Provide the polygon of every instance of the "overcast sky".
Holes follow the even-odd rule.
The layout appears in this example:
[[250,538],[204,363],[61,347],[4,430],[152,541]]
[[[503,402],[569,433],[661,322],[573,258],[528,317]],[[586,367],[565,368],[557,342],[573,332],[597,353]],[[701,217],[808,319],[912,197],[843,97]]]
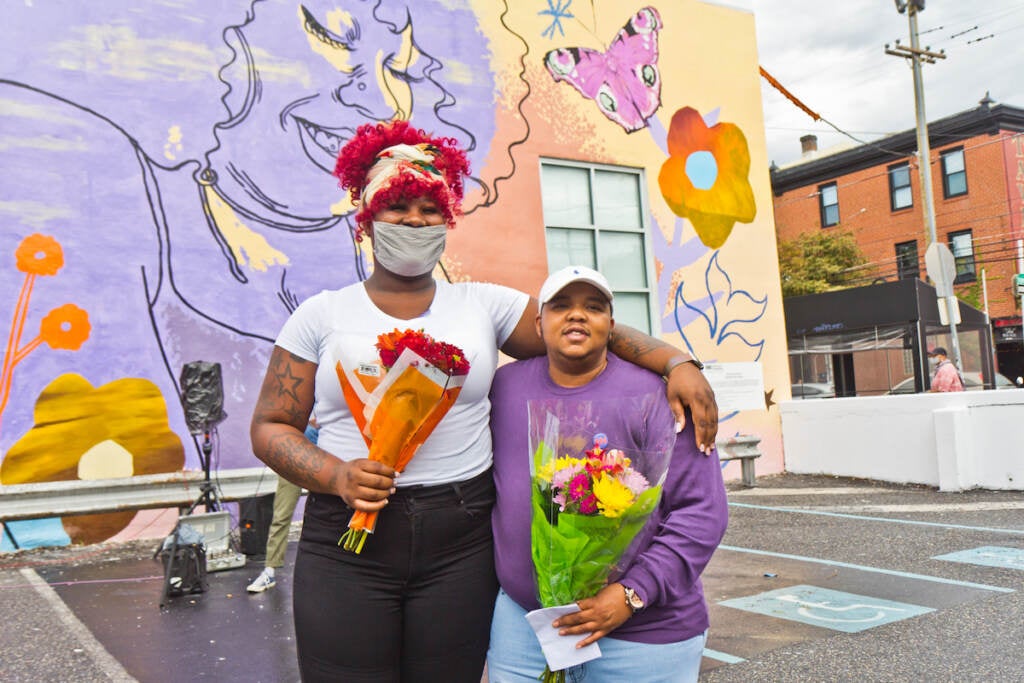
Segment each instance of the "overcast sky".
[[[733,0],[733,4],[754,9],[760,65],[814,112],[865,142],[915,127],[912,71],[907,60],[884,53],[885,43],[910,43],[907,15],[898,13],[892,0],[851,0],[845,3],[828,0]],[[927,0],[925,9],[917,15],[921,45],[937,52],[944,48],[947,58],[923,66],[926,115],[930,121],[976,107],[987,90],[995,101],[1024,108],[1024,0]],[[822,122],[815,122],[762,79],[762,91],[769,159],[781,165],[800,159],[800,136],[816,133],[820,150],[851,140]]]

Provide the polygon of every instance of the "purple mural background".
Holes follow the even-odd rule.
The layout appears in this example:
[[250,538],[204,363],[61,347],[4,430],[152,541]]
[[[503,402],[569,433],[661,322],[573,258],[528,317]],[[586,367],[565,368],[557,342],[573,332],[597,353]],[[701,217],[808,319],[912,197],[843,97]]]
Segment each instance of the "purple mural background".
[[[70,302],[87,311],[92,332],[77,351],[41,347],[23,358],[11,375],[9,400],[0,422],[0,448],[5,452],[33,427],[33,409],[41,391],[58,376],[77,372],[96,387],[127,376],[151,380],[165,397],[170,425],[186,444],[186,467],[199,467],[196,447],[188,441],[176,380],[184,363],[200,359],[222,363],[227,419],[220,427],[219,467],[254,467],[247,426],[272,341],[291,310],[308,295],[362,278],[364,264],[351,236],[341,194],[330,172],[333,153],[359,124],[399,116],[434,132],[451,135],[470,148],[474,167],[481,168],[494,127],[494,81],[488,70],[488,49],[471,13],[440,1],[394,2],[184,2],[56,2],[7,6],[0,27],[0,124],[6,144],[0,145],[4,176],[0,183],[0,257],[12,263],[20,241],[34,233],[53,237],[63,248],[64,266],[56,277],[37,278],[24,324],[29,337],[47,311]],[[0,272],[5,319],[12,314],[24,274],[6,265]]]

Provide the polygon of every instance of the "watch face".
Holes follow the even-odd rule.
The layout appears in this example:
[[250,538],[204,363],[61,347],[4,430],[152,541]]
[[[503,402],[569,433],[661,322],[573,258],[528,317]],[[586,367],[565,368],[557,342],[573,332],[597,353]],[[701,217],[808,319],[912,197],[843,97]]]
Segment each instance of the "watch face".
[[626,594],[627,602],[631,608],[635,611],[643,608],[644,606],[643,600],[640,597],[633,589],[626,589]]

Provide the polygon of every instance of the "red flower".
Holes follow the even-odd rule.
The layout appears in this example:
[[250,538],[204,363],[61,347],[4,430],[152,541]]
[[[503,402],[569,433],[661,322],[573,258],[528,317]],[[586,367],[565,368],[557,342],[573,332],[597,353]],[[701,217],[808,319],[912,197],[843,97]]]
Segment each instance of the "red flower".
[[438,342],[422,330],[414,331],[410,329],[403,331],[396,329],[391,332],[379,335],[377,346],[381,362],[385,368],[390,369],[404,350],[408,348],[420,356],[431,365],[449,375],[467,375],[469,371],[469,363],[461,349],[445,342]]
[[581,501],[580,506],[580,513],[586,515],[592,515],[598,512],[597,498],[592,493]]

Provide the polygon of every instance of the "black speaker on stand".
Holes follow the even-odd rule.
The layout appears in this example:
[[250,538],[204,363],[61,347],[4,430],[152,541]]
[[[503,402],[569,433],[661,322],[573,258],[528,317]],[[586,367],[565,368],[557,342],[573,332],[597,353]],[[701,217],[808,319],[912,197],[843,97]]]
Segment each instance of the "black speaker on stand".
[[194,361],[183,366],[180,382],[184,412],[190,433],[194,436],[203,435],[200,459],[204,475],[201,497],[193,505],[189,512],[202,503],[208,512],[217,511],[219,504],[210,477],[212,446],[210,435],[217,425],[227,417],[223,409],[223,384],[220,364],[201,361]]
[[[191,515],[199,505],[203,505],[207,513],[217,511],[220,505],[216,487],[211,480],[211,462],[213,448],[211,434],[227,416],[223,409],[223,384],[220,364],[201,361],[193,361],[183,366],[180,378],[181,397],[187,425],[193,437],[202,435],[200,462],[204,474],[199,495],[186,511],[185,516]],[[168,548],[162,542],[154,555],[164,557],[165,574],[160,607],[164,607],[170,594],[172,575],[184,573],[181,566],[183,554],[178,552],[180,544],[181,516],[174,528]],[[205,577],[206,559],[204,550],[202,560],[202,572]]]

